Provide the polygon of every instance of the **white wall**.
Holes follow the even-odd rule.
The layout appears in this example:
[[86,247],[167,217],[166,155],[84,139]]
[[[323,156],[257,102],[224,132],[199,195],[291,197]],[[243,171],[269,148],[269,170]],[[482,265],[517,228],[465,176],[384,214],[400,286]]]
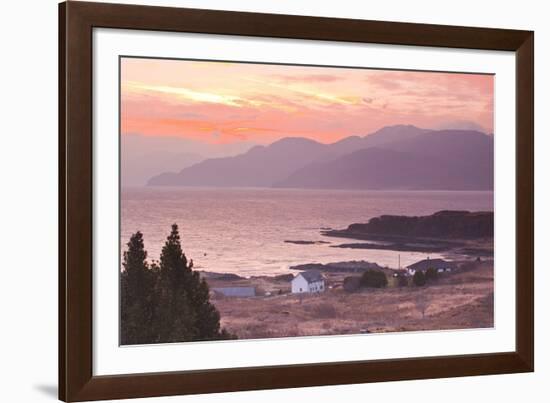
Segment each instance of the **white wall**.
[[[57,5],[55,0],[27,0],[19,2],[3,2],[1,6],[0,38],[2,52],[0,70],[2,108],[0,134],[0,173],[2,181],[2,207],[0,211],[0,230],[2,258],[0,289],[1,322],[0,343],[0,364],[2,384],[0,400],[10,402],[33,402],[54,401],[57,376],[57,194]],[[530,374],[299,389],[151,399],[146,402],[268,402],[314,400],[320,403],[338,401],[361,402],[365,400],[424,402],[441,402],[442,396],[447,403],[469,401],[547,401],[548,391],[543,382],[550,379],[550,328],[548,316],[544,312],[550,304],[550,294],[544,291],[550,281],[550,272],[541,252],[548,239],[544,226],[548,224],[549,213],[539,208],[550,205],[548,185],[541,172],[550,170],[550,163],[545,154],[550,150],[550,124],[547,111],[550,104],[550,27],[544,1],[526,0],[521,2],[464,0],[451,2],[420,0],[389,0],[381,2],[298,0],[229,1],[217,0],[119,1],[123,2],[345,17],[372,19],[529,29],[536,30],[536,55],[537,207],[537,313],[536,321],[537,349],[536,374]]]
[[310,292],[320,292],[321,290],[320,286],[321,287],[324,283],[325,282],[320,281],[309,284],[309,288]]
[[292,294],[293,293],[303,293],[308,291],[308,284],[304,277],[300,275],[299,275],[293,279],[291,285]]

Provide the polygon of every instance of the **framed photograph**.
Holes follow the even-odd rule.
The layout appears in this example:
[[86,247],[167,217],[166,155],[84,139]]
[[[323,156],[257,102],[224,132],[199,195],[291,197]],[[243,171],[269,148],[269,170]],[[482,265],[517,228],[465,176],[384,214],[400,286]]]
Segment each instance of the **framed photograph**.
[[524,372],[534,371],[533,260],[533,79],[534,33],[525,31],[66,1],[59,6],[59,396],[64,402]]

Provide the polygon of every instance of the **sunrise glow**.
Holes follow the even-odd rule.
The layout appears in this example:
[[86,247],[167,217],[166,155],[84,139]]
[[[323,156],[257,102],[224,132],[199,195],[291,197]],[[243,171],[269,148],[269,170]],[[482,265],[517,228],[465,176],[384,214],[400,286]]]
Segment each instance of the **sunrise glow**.
[[459,122],[466,122],[488,133],[493,133],[493,75],[484,75],[378,70],[193,61],[123,58],[121,64],[122,134],[140,134],[146,136],[176,136],[211,143],[227,143],[241,141],[267,144],[284,137],[308,137],[324,143],[330,143],[351,135],[365,135],[387,125],[410,124],[426,128],[448,128]]

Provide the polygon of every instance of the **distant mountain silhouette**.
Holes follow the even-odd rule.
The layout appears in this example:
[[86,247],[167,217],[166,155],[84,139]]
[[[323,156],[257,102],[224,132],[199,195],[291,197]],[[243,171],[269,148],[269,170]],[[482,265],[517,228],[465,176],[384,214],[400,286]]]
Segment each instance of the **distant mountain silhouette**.
[[435,166],[441,162],[434,158],[427,159],[413,154],[373,147],[357,151],[327,162],[318,162],[310,164],[300,169],[281,182],[274,184],[275,187],[298,188],[362,189],[396,189],[419,188],[426,189],[438,187],[440,176],[437,169],[434,173],[431,167]]
[[164,150],[154,150],[140,154],[125,153],[123,149],[121,156],[121,178],[123,186],[141,186],[145,185],[152,175],[160,171],[180,169],[193,165],[205,159],[200,155],[192,153],[187,153],[171,152]]
[[396,125],[385,127],[364,137],[356,136],[350,136],[327,146],[330,150],[330,155],[336,157],[344,154],[371,147],[383,147],[396,142],[412,139],[421,134],[430,132],[430,129],[423,129],[410,125]]
[[211,186],[222,187],[227,186],[260,187],[268,187],[286,177],[296,170],[309,163],[319,159],[326,155],[326,146],[312,140],[301,138],[285,138],[275,142],[268,146],[255,146],[246,153],[231,157],[209,159],[184,169],[178,173],[165,173],[154,177],[149,181],[149,185],[188,186]]
[[300,169],[284,180],[275,184],[276,187],[302,188],[367,189],[434,189],[457,190],[485,190],[493,188],[493,157],[492,138],[479,132],[459,131],[440,131],[424,133],[412,138],[385,144],[385,148],[373,147],[357,151],[327,162],[315,162]]
[[176,136],[147,136],[136,134],[123,134],[121,138],[121,186],[144,186],[151,177],[161,172],[172,171],[178,171],[208,158],[223,157],[240,154],[250,149],[255,144],[246,142],[218,145],[212,145],[207,143]]
[[385,127],[377,131],[362,138],[363,142],[362,148],[371,147],[380,147],[400,141],[404,141],[413,139],[422,134],[433,132],[429,129],[424,129],[411,125],[395,125]]
[[488,190],[493,188],[493,138],[480,132],[463,130],[446,130],[436,131],[409,126],[400,125],[387,127],[365,137],[353,136],[328,145],[302,138],[284,138],[268,146],[256,146],[246,153],[232,157],[205,160],[176,173],[165,173],[151,178],[148,185],[181,186],[220,186],[311,188],[340,189],[435,189],[458,190]]

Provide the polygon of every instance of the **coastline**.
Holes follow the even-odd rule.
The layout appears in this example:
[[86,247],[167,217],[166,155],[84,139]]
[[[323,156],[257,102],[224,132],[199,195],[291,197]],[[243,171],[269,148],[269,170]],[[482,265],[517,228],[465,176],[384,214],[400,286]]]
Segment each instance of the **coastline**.
[[444,210],[425,216],[408,216],[384,215],[372,218],[366,223],[357,223],[351,224],[345,229],[333,229],[321,231],[321,234],[327,237],[349,239],[370,242],[362,242],[344,243],[330,246],[336,248],[344,248],[374,250],[389,250],[399,252],[443,253],[450,256],[488,257],[493,255],[493,234],[494,220],[492,211],[463,211]]
[[[412,271],[411,266],[394,268],[363,260],[332,262],[323,264],[314,262],[290,266],[288,274],[244,277],[226,273],[203,273],[212,291],[212,301],[220,312],[223,325],[240,338],[253,338],[332,335],[471,328],[489,328],[494,326],[494,272],[492,226],[492,213],[478,213],[443,211],[425,217],[382,216],[372,219],[366,224],[350,224],[346,230],[321,229],[321,234],[328,237],[352,239],[363,242],[326,245],[332,248],[425,252],[428,258],[416,263],[427,267]],[[316,272],[323,282],[322,292],[294,293],[290,282],[301,273]],[[446,260],[433,259],[439,266],[429,280],[426,273],[430,264],[429,253],[442,253]],[[384,285],[369,285],[363,279],[373,271],[383,274]],[[318,245],[318,241],[297,240],[284,242],[302,245]],[[421,284],[416,278],[419,270],[425,279]],[[459,221],[466,216],[466,223]],[[425,236],[426,234],[447,236]]]
[[[222,325],[241,338],[248,339],[272,337],[313,336],[425,330],[440,330],[466,328],[489,328],[493,326],[493,260],[467,261],[456,262],[460,266],[455,272],[440,276],[437,282],[421,287],[411,285],[404,287],[398,286],[397,280],[391,276],[392,269],[381,269],[388,274],[388,286],[384,288],[364,288],[351,292],[344,290],[344,282],[347,277],[359,277],[360,272],[322,270],[326,285],[326,292],[311,294],[291,294],[290,280],[292,275],[256,276],[246,278],[230,274],[201,272],[211,289],[211,300],[220,312]],[[212,290],[223,288],[254,287],[255,296],[241,297],[228,297]],[[425,315],[421,312],[420,303],[425,304]]]

